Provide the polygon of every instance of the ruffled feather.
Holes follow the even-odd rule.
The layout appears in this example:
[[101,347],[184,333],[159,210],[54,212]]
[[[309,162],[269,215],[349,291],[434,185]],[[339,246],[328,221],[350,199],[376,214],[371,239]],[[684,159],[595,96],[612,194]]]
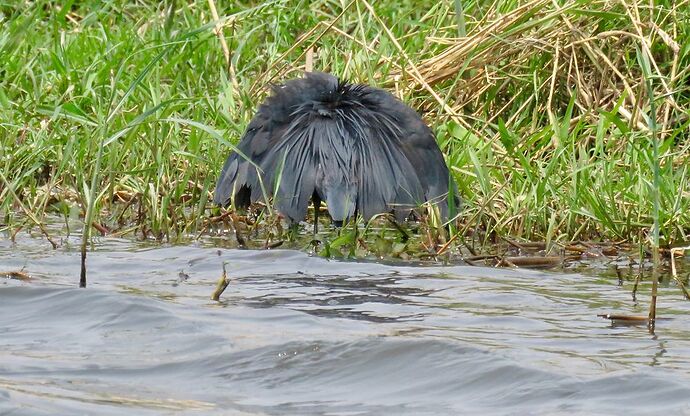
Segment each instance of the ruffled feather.
[[359,213],[367,220],[378,213],[391,212],[401,221],[427,200],[437,203],[444,218],[449,216],[447,198],[450,190],[457,203],[456,191],[449,186],[449,171],[431,131],[415,111],[385,91],[364,85],[344,84],[328,73],[308,73],[305,78],[292,80],[273,89],[273,95],[262,104],[239,143],[238,150],[254,162],[254,166],[237,153],[232,153],[225,162],[216,187],[214,202],[225,206],[233,199],[236,206],[245,208],[251,203],[272,198],[276,209],[291,221],[299,221],[305,218],[310,199],[315,196],[326,202],[330,216],[335,221],[344,221]]

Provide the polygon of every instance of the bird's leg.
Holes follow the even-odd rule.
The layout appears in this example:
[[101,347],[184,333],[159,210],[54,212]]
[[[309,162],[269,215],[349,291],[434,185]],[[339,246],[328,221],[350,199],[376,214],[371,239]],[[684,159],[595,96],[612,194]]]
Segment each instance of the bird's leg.
[[287,238],[288,236],[288,241],[295,241],[299,233],[299,223],[295,221],[296,222],[290,222],[288,229]]
[[356,207],[353,215],[354,221],[354,232],[355,238],[354,236],[355,244],[355,248],[357,245],[357,241],[359,236],[358,217],[358,210]]
[[318,231],[319,217],[319,213],[321,204],[321,200],[317,193],[315,191],[312,197],[312,198],[314,210],[314,226],[313,231],[314,239],[317,235]]

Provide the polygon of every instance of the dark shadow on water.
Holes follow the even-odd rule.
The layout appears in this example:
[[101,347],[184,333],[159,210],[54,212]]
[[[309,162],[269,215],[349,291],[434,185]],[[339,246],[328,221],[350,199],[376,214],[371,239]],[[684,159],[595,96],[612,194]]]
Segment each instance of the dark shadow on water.
[[[376,305],[413,305],[419,302],[421,298],[431,295],[436,291],[412,287],[403,287],[398,285],[402,277],[392,277],[367,279],[360,277],[356,278],[343,276],[307,276],[302,273],[290,276],[280,276],[279,283],[284,284],[289,284],[289,292],[292,296],[282,296],[272,293],[259,296],[244,298],[242,304],[259,308],[286,307],[316,316],[341,318],[362,320],[377,323],[390,323],[420,320],[427,314],[422,313],[402,314],[395,316],[387,316],[377,315],[375,311],[367,310],[357,310],[356,306],[369,304]],[[258,277],[243,277],[240,282],[264,282],[272,278],[267,276]],[[309,295],[300,295],[300,288],[313,289],[308,291]]]

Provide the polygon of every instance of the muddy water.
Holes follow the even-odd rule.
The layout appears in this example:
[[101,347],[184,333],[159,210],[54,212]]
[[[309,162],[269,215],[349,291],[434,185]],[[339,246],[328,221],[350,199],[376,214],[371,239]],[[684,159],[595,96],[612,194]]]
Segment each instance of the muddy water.
[[[654,336],[643,326],[614,326],[596,315],[605,312],[646,313],[647,296],[641,293],[639,305],[631,299],[629,283],[619,287],[614,279],[563,272],[518,271],[472,267],[411,267],[323,260],[295,251],[246,251],[214,248],[208,245],[184,246],[154,246],[114,239],[98,240],[88,259],[89,288],[78,290],[79,260],[76,241],[67,240],[55,251],[44,240],[23,236],[12,244],[3,235],[0,239],[0,271],[23,269],[33,277],[30,281],[0,279],[0,414],[23,415],[88,414],[111,415],[453,415],[473,413],[481,415],[570,414],[595,415],[690,414],[690,306],[674,287],[661,288],[660,312],[671,319],[659,322]],[[220,303],[208,300],[225,261],[232,280]]]

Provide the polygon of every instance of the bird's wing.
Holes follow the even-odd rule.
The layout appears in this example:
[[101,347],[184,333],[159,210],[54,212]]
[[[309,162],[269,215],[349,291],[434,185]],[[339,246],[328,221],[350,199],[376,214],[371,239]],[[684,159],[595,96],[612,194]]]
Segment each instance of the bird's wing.
[[[214,194],[214,203],[221,205],[227,205],[234,196],[236,205],[240,207],[246,207],[252,202],[262,199],[262,194],[260,184],[260,173],[256,166],[261,167],[262,163],[271,144],[274,131],[281,129],[264,113],[260,111],[250,123],[237,146],[242,155],[233,151],[228,157],[221,171]],[[254,163],[249,162],[245,156]]]
[[455,187],[450,181],[449,171],[432,131],[424,122],[417,112],[388,93],[382,90],[376,90],[374,94],[380,105],[381,111],[395,120],[401,132],[400,141],[400,149],[414,167],[424,192],[424,200],[438,203],[442,216],[448,218],[448,211],[447,194],[452,194],[457,207],[459,201]]
[[395,120],[383,113],[372,113],[373,120],[365,125],[365,140],[354,140],[360,148],[356,153],[361,164],[358,197],[358,206],[363,216],[367,219],[376,214],[383,212],[394,212],[400,221],[409,215],[410,211],[424,202],[424,192],[420,178],[417,173],[418,168],[412,164],[400,146],[404,131],[400,130]]
[[314,191],[316,161],[313,155],[313,145],[315,138],[316,125],[303,119],[308,115],[302,115],[297,117],[278,134],[273,137],[273,145],[266,151],[265,156],[260,163],[266,188],[270,190],[273,202],[278,211],[293,221],[299,221],[305,218],[309,201]]

